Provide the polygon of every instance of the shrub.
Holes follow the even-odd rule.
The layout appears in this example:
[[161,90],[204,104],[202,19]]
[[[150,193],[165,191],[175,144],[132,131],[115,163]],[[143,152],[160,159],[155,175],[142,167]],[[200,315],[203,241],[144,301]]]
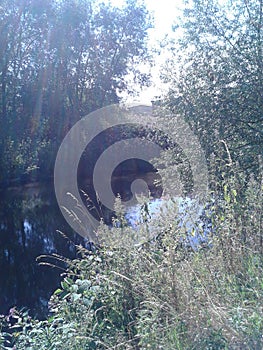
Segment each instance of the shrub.
[[[178,225],[181,219],[176,203],[159,213],[157,220],[150,223],[145,217],[137,231],[127,225],[123,217],[115,221],[113,230],[101,225],[98,233],[108,234],[109,240],[107,246],[99,246],[93,252],[78,246],[80,257],[68,262],[68,268],[60,287],[54,294],[50,301],[51,317],[45,321],[32,320],[26,313],[16,311],[10,316],[3,318],[0,342],[2,349],[125,349],[262,349],[263,317],[262,307],[263,291],[262,266],[262,186],[251,178],[245,189],[236,181],[229,181],[226,185],[221,199],[212,201],[206,214],[214,227],[206,237],[205,243],[195,248],[186,243],[189,233],[186,225]],[[131,244],[133,237],[144,236],[155,224],[154,234],[147,240]],[[123,241],[123,246],[116,245],[114,239]],[[198,221],[195,226],[202,235]]]

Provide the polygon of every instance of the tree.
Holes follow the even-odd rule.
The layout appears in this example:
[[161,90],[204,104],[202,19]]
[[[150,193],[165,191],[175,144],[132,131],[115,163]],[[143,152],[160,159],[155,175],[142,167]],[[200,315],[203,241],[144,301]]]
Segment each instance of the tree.
[[262,73],[263,65],[262,47],[263,21],[263,0],[212,1],[204,0],[194,0],[185,2],[184,16],[176,22],[175,30],[178,30],[179,39],[171,45],[179,45],[180,50],[177,50],[168,66],[170,68],[179,63],[179,70],[174,74],[167,73],[164,78],[171,82],[171,88],[165,102],[174,112],[182,114],[199,136],[208,158],[213,154],[220,158],[225,157],[225,162],[238,161],[243,169],[249,172],[257,172],[259,168],[258,156],[262,155],[263,143],[263,119],[262,115],[263,105],[263,77]]
[[145,60],[149,56],[146,45],[147,31],[151,24],[150,19],[145,7],[134,0],[128,1],[123,8],[116,8],[96,0],[50,0],[40,3],[36,0],[0,0],[0,46],[1,50],[0,65],[0,108],[1,134],[0,149],[2,157],[0,168],[0,182],[5,177],[15,177],[35,167],[40,167],[50,173],[53,168],[55,154],[62,139],[71,126],[83,116],[100,107],[119,101],[119,93],[127,88],[126,75],[133,70],[135,79],[140,80],[142,84],[147,83],[147,77],[134,68],[140,60]]

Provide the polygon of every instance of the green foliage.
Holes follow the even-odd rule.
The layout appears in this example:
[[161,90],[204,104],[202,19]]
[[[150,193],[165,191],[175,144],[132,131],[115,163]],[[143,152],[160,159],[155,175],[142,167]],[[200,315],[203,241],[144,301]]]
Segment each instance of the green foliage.
[[145,7],[130,0],[124,7],[119,8],[104,4],[98,0],[64,1],[50,0],[40,2],[36,0],[0,0],[0,46],[1,50],[0,63],[0,147],[1,159],[0,166],[1,182],[5,179],[15,178],[33,167],[41,167],[41,172],[50,175],[59,145],[69,129],[82,117],[99,108],[119,101],[119,93],[128,89],[128,81],[126,77],[129,73],[141,86],[148,83],[149,77],[138,69],[138,63],[149,58],[146,45],[147,30],[152,24]]
[[[262,349],[262,302],[263,295],[262,226],[262,185],[252,179],[244,194],[239,187],[239,181],[234,177],[231,183],[226,183],[221,198],[210,202],[205,216],[212,221],[212,231],[206,234],[206,243],[193,250],[187,243],[187,227],[178,225],[180,217],[175,202],[159,213],[158,218],[153,223],[143,219],[137,235],[125,223],[123,217],[115,222],[114,228],[108,234],[109,240],[107,246],[101,246],[92,251],[79,247],[80,258],[71,261],[60,287],[52,296],[50,302],[51,317],[45,321],[33,320],[25,313],[12,310],[11,315],[2,318],[1,346],[3,350],[12,347],[19,349],[177,349]],[[147,241],[132,243],[133,237],[143,236],[150,230],[153,234]],[[123,247],[117,248],[115,244],[116,240],[122,239]],[[106,226],[102,225],[99,232],[106,234]],[[257,210],[257,215],[251,217]]]
[[[262,154],[263,143],[262,116],[262,98],[263,84],[262,65],[263,59],[262,52],[263,5],[262,0],[247,1],[243,0],[234,1],[201,0],[185,1],[182,18],[176,18],[175,27],[179,37],[169,45],[173,54],[167,65],[167,71],[163,75],[165,80],[171,82],[171,87],[165,103],[174,113],[178,113],[186,119],[199,137],[209,159],[212,154],[217,158],[224,159],[227,163],[230,154],[233,161],[239,161],[241,167],[248,172],[258,172],[259,168],[258,156]],[[172,74],[174,66],[178,67],[176,74]]]
[[[184,118],[198,135],[207,154],[210,165],[211,195],[204,212],[205,219],[211,222],[211,232],[203,232],[191,208],[186,209],[194,222],[193,236],[196,230],[206,241],[195,250],[189,243],[187,225],[179,225],[181,217],[174,200],[150,225],[146,205],[142,214],[141,225],[136,231],[128,226],[118,204],[119,217],[114,222],[112,231],[102,224],[98,232],[108,239],[93,252],[79,247],[80,258],[70,262],[60,288],[56,290],[50,300],[50,319],[42,321],[32,319],[27,312],[12,309],[9,315],[1,317],[0,349],[58,350],[111,349],[262,349],[263,317],[262,307],[263,291],[263,276],[262,181],[260,171],[260,156],[262,152],[262,42],[263,0],[227,2],[193,0],[185,9],[185,18],[178,24],[184,31],[179,41],[180,47],[171,63],[179,60],[184,63],[176,74],[167,73],[165,78],[173,84],[164,104]],[[0,122],[1,180],[29,173],[37,168],[52,169],[52,161],[62,137],[80,116],[104,105],[118,101],[117,92],[127,88],[124,78],[132,64],[147,56],[145,41],[149,21],[145,8],[131,1],[122,10],[103,4],[98,7],[96,1],[43,1],[14,1],[0,1],[1,34],[0,43],[4,53],[0,58]],[[163,163],[174,161],[174,154],[167,153]],[[185,165],[179,169],[182,174],[189,173]],[[145,81],[146,77],[139,75],[138,80]],[[171,119],[171,130],[176,129]]]

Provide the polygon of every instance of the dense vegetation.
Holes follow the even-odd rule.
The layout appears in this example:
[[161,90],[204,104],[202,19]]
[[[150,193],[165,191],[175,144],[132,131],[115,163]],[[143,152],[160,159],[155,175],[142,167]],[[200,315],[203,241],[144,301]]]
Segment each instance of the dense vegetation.
[[[263,2],[259,0],[248,1],[244,0],[226,1],[221,2],[217,1],[193,0],[186,3],[182,18],[176,20],[174,29],[178,34],[179,39],[175,40],[170,44],[171,60],[167,64],[167,70],[163,78],[171,83],[171,89],[165,102],[169,108],[183,116],[197,133],[209,160],[212,154],[218,158],[229,158],[228,151],[230,152],[232,160],[237,161],[245,171],[257,173],[259,166],[259,155],[262,155],[263,143],[262,118],[263,95]],[[175,72],[174,66],[179,67]]]
[[141,60],[145,60],[147,56],[146,44],[147,30],[151,26],[149,16],[144,6],[137,5],[137,1],[129,1],[125,7],[121,9],[92,0],[68,1],[49,0],[45,1],[31,0],[0,0],[0,121],[1,125],[0,134],[0,183],[7,185],[13,179],[27,180],[31,177],[49,177],[53,174],[54,162],[59,145],[69,129],[83,116],[103,106],[118,102],[120,92],[128,89],[127,74],[140,84],[146,84],[149,77],[139,71],[137,65]]
[[[190,233],[186,223],[180,224],[182,219],[177,202],[160,212],[155,220],[150,220],[145,209],[142,213],[142,224],[135,230],[127,225],[120,208],[112,230],[102,224],[99,230],[108,235],[108,244],[89,250],[79,247],[79,257],[74,260],[63,259],[68,267],[60,287],[50,299],[50,318],[43,321],[32,319],[26,311],[10,310],[10,314],[1,318],[0,346],[5,349],[166,349],[242,349],[258,350],[263,348],[263,226],[262,122],[263,60],[263,0],[214,1],[194,0],[185,4],[185,15],[178,23],[180,42],[170,44],[171,51],[176,47],[167,67],[179,67],[179,70],[167,69],[163,78],[171,82],[171,88],[167,96],[158,102],[185,119],[199,137],[209,163],[210,183],[209,196],[202,215],[202,221],[194,215],[191,206],[185,208],[185,214],[192,218],[193,229]],[[51,52],[49,58],[34,56],[37,52],[44,54],[43,48],[32,50],[32,65],[19,66],[24,75],[17,73],[15,85],[10,77],[8,89],[4,82],[17,70],[17,61],[11,60],[13,68],[2,75],[2,119],[8,124],[1,144],[2,164],[7,164],[7,169],[14,169],[14,160],[23,149],[24,132],[14,141],[11,136],[15,123],[22,123],[18,130],[43,130],[43,138],[32,135],[32,140],[47,141],[52,149],[52,131],[71,125],[69,120],[98,107],[96,98],[90,99],[86,96],[100,96],[97,89],[105,91],[100,105],[116,102],[116,89],[120,85],[102,86],[100,73],[107,72],[107,55],[102,68],[94,67],[93,42],[89,46],[87,63],[93,68],[84,72],[91,75],[88,86],[81,78],[83,71],[72,67],[73,62],[78,63],[75,53],[77,48],[62,45]],[[111,82],[121,83],[130,57],[135,54],[141,55],[145,48],[143,43],[146,27],[142,11],[133,15],[139,22],[133,45],[128,40],[122,69],[111,75]],[[22,91],[41,94],[40,110],[28,112],[27,124],[17,116],[24,108]],[[44,22],[56,18],[42,15],[55,6],[51,6],[29,15],[32,22],[27,28],[34,38],[46,31],[46,22],[40,32],[34,32],[34,16],[40,16]],[[57,91],[63,100],[60,112],[54,110],[48,96],[49,91]],[[46,89],[39,89],[31,73],[39,65],[39,77],[45,76]],[[55,5],[61,26],[66,17],[60,11],[76,2],[66,1]],[[142,237],[149,231],[156,232],[150,240],[133,244],[133,236]],[[204,238],[198,247],[192,247],[188,238],[197,233]],[[95,16],[94,20],[98,28],[106,25],[105,17]],[[116,9],[101,7],[117,21]],[[121,14],[136,10],[134,0]],[[33,121],[42,122],[42,128],[33,129]],[[26,51],[27,45],[16,45],[18,52]],[[78,17],[86,13],[87,6],[79,8]],[[94,30],[93,35],[104,35],[107,31]],[[47,71],[40,65],[44,62],[52,65]],[[108,37],[100,42],[106,46],[110,41]],[[48,45],[41,38],[36,45]],[[72,110],[73,106],[80,106],[75,115]],[[24,90],[24,82],[30,85],[30,90]],[[201,223],[209,223],[209,232]],[[65,75],[58,73],[59,69],[66,70]],[[37,147],[29,142],[26,147]],[[12,35],[20,35],[16,29]],[[26,98],[26,102],[31,106],[30,99]]]
[[[197,250],[191,248],[187,242],[187,229],[185,225],[179,226],[180,214],[176,213],[176,204],[160,214],[151,227],[146,220],[137,233],[140,237],[149,229],[155,229],[159,234],[156,239],[137,246],[127,239],[133,237],[135,230],[125,225],[121,215],[110,236],[123,241],[122,247],[117,249],[113,238],[105,248],[89,251],[79,247],[80,258],[72,261],[67,261],[68,267],[60,289],[56,291],[50,301],[51,317],[45,321],[38,321],[28,316],[27,312],[22,312],[12,309],[7,317],[2,317],[2,331],[0,341],[4,349],[110,349],[262,349],[263,316],[262,305],[263,290],[262,267],[262,188],[254,179],[247,185],[233,178],[230,186],[226,188],[224,198],[215,202],[211,202],[206,214],[212,223],[212,228],[204,243]],[[200,222],[195,221],[195,231],[204,236]],[[100,230],[107,231],[107,227],[102,226]]]

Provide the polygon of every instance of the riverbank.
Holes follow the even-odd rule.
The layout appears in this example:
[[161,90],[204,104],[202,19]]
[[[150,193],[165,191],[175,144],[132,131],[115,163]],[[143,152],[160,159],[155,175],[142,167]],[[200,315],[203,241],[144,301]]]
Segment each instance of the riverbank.
[[[129,349],[156,349],[163,348],[168,350],[183,349],[231,349],[262,350],[263,316],[262,302],[263,298],[262,221],[262,186],[254,181],[250,181],[244,193],[233,191],[234,182],[225,191],[224,198],[214,203],[210,216],[213,229],[207,239],[213,239],[213,244],[204,246],[196,250],[187,248],[182,242],[187,232],[187,226],[179,225],[178,208],[172,206],[166,211],[160,211],[155,228],[160,233],[150,242],[143,242],[138,245],[131,244],[134,232],[133,228],[124,224],[122,217],[116,218],[111,237],[106,245],[92,251],[78,247],[79,257],[67,261],[68,267],[60,286],[53,294],[49,302],[51,316],[44,321],[33,319],[13,308],[7,317],[2,317],[1,321],[4,332],[0,333],[3,349],[7,349],[8,344],[19,349],[46,350],[51,342],[58,350],[119,348],[124,350]],[[145,220],[138,230],[142,236],[149,229],[149,224]],[[106,234],[108,227],[102,225],[97,234]],[[12,331],[15,323],[15,335]],[[120,238],[124,244],[119,244]]]

